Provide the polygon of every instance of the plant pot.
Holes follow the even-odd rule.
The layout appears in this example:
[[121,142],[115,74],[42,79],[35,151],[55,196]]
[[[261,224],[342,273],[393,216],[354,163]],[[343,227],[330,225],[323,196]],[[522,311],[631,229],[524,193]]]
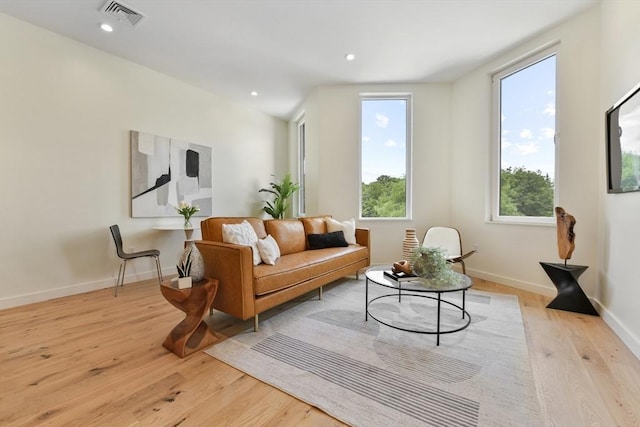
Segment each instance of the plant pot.
[[188,276],[186,277],[178,278],[178,288],[180,289],[184,289],[191,288],[192,286],[192,277]]

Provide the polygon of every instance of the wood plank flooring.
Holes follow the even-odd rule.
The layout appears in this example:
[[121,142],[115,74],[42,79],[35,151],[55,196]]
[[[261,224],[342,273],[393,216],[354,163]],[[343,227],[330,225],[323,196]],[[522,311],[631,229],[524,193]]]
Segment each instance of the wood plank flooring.
[[[219,426],[339,426],[343,424],[320,411],[200,352],[181,360],[161,346],[166,336],[184,315],[163,299],[155,281],[126,284],[115,299],[112,288],[0,311],[0,426]],[[474,288],[491,292],[515,294],[519,297],[539,399],[547,426],[640,426],[640,362],[599,317],[546,309],[549,298],[474,278]],[[249,327],[253,321],[242,322],[216,311],[206,322],[224,338]],[[278,308],[260,317],[276,316]]]

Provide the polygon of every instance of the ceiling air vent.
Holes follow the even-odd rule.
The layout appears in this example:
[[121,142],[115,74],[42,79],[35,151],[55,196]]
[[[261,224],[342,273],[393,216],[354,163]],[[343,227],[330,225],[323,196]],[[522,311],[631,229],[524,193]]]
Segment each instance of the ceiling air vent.
[[132,26],[134,26],[140,22],[144,17],[142,14],[127,6],[120,2],[108,0],[102,7],[100,11],[108,16],[115,18],[123,22],[128,22]]

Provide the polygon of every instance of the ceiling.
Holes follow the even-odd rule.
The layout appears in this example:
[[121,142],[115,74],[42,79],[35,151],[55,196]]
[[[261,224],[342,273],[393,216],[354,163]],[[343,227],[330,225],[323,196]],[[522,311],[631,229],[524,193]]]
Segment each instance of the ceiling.
[[[136,26],[101,13],[105,0],[0,0],[0,11],[160,72],[224,97],[284,119],[289,119],[303,99],[317,86],[331,84],[433,82],[453,81],[499,53],[544,30],[599,3],[595,0],[125,0],[117,1],[145,16]],[[103,22],[109,22],[115,30],[108,34],[98,27]],[[347,52],[356,55],[353,61],[344,60]]]

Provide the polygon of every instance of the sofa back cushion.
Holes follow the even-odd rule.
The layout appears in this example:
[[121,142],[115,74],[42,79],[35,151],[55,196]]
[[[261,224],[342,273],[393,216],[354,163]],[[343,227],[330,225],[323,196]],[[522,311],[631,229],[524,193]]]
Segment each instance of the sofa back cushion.
[[315,216],[313,217],[302,217],[298,219],[303,223],[304,229],[306,234],[323,234],[327,232],[326,224],[324,218],[329,216]]
[[249,222],[254,229],[258,238],[261,239],[265,238],[267,234],[265,230],[264,222],[261,218],[245,217],[212,217],[206,219],[201,222],[202,239],[219,242],[223,242],[222,228],[222,224],[239,224],[246,220]]
[[282,255],[293,253],[301,252],[306,249],[306,236],[303,224],[300,220],[273,220],[267,220],[264,222],[266,231],[269,234],[275,239]]
[[[302,217],[298,219],[303,223],[306,237],[310,234],[323,234],[327,233],[327,228],[325,218],[330,218],[330,216],[326,215],[324,216]],[[310,248],[307,241],[307,249],[311,249]]]

